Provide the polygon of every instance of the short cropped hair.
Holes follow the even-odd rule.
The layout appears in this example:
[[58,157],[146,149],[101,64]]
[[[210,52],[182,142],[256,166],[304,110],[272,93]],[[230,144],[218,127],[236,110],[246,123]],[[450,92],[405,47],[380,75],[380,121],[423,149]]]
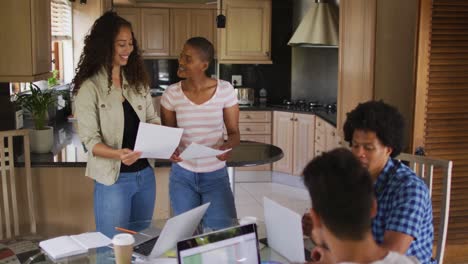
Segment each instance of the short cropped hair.
[[374,197],[372,182],[371,178],[367,169],[363,167],[359,160],[349,150],[342,148],[338,148],[315,158],[306,166],[303,172],[304,183],[308,190],[312,201],[312,207],[322,220],[329,231],[339,239],[357,241],[363,239],[366,233],[370,231],[371,225],[371,210]]
[[201,56],[203,60],[211,64],[214,58],[214,47],[212,43],[205,38],[203,37],[192,37],[186,41],[186,44],[200,51]]
[[390,155],[393,158],[400,154],[403,148],[404,132],[404,119],[400,112],[394,107],[381,101],[370,101],[360,104],[353,110],[348,113],[343,127],[344,133],[344,139],[351,144],[353,136],[355,130],[359,130],[375,132],[377,137],[384,146],[391,147],[393,151]]

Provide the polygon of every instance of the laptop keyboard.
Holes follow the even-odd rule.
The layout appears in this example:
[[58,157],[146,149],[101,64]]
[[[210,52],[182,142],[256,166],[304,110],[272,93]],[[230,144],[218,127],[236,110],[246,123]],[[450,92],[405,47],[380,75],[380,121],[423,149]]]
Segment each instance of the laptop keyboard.
[[149,256],[152,251],[155,244],[159,237],[159,236],[156,237],[151,239],[145,242],[134,247],[134,252],[144,256]]

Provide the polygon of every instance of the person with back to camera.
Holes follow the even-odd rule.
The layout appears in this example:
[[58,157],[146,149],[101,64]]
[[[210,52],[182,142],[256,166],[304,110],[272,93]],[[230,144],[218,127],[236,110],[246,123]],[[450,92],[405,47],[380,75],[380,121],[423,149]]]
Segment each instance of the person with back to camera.
[[408,167],[394,158],[400,154],[403,145],[404,119],[397,109],[381,101],[369,101],[358,105],[354,110],[347,114],[347,118],[344,124],[344,136],[346,141],[350,143],[351,150],[364,167],[368,169],[374,185],[374,190],[378,206],[377,214],[372,221],[372,233],[378,244],[387,249],[411,256],[415,256],[424,264],[436,262],[432,258],[433,228],[432,204],[428,189],[424,181],[420,178]]
[[[171,158],[173,162],[171,170],[169,187],[171,203],[175,216],[207,202],[212,202],[203,219],[204,228],[217,229],[231,226],[233,219],[237,218],[233,195],[230,187],[226,164],[229,152],[216,157],[187,160],[182,160],[178,155],[193,142],[209,147],[223,150],[233,148],[240,143],[240,137],[238,125],[239,113],[236,94],[230,83],[207,77],[206,72],[214,56],[214,49],[212,44],[203,37],[195,37],[186,41],[179,58],[179,67],[177,73],[183,80],[168,87],[161,98],[161,116],[163,124],[167,126],[183,128],[184,130],[179,147]],[[223,125],[227,128],[227,142],[223,138]]]
[[319,258],[309,263],[361,263],[384,264],[410,264],[421,263],[414,257],[408,257],[382,247],[377,244],[372,236],[371,225],[372,218],[377,214],[377,204],[375,199],[372,181],[368,171],[361,165],[359,160],[347,149],[335,149],[313,159],[305,168],[303,172],[303,179],[312,200],[312,207],[309,214],[313,225],[311,237],[316,242],[322,245],[326,244],[330,251],[330,259],[320,259],[325,254],[318,254]]
[[141,152],[133,151],[137,134],[139,122],[160,124],[160,119],[155,113],[148,87],[148,80],[138,46],[130,23],[113,12],[109,11],[96,20],[89,33],[85,38],[83,51],[81,55],[73,82],[76,95],[76,113],[78,124],[78,133],[88,152],[88,160],[86,168],[86,175],[94,179],[94,207],[96,230],[111,238],[115,233],[114,227],[125,227],[131,222],[141,222],[152,219],[155,201],[155,177],[154,172],[147,159],[140,159]]

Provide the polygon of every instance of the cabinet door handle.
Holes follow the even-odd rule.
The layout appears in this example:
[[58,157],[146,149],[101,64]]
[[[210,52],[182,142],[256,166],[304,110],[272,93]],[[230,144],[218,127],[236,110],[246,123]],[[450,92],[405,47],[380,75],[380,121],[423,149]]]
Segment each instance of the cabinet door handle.
[[317,136],[317,139],[320,140],[320,136]]
[[295,118],[294,121],[298,121],[298,118]]
[[332,132],[332,136],[335,136],[335,132]]
[[266,56],[270,56],[270,52],[268,51],[266,51],[265,54]]
[[294,121],[294,118],[290,118],[290,121]]
[[249,131],[250,131],[252,130],[248,127],[244,130]]
[[250,119],[251,118],[250,115],[246,115],[245,117],[246,119]]

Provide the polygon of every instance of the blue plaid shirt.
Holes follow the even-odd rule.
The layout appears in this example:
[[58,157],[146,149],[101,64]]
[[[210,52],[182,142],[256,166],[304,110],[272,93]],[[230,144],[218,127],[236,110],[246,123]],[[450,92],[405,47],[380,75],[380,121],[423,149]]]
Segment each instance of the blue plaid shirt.
[[377,214],[372,223],[372,229],[373,235],[378,244],[382,243],[384,238],[384,234],[387,230],[404,233],[413,237],[414,239],[405,255],[417,257],[423,264],[430,263],[436,263],[431,260],[432,256],[433,230],[433,220],[431,200],[428,189],[424,181],[420,178],[408,167],[396,160],[389,158],[382,172],[378,177],[374,187],[375,193],[377,198],[378,210]]

